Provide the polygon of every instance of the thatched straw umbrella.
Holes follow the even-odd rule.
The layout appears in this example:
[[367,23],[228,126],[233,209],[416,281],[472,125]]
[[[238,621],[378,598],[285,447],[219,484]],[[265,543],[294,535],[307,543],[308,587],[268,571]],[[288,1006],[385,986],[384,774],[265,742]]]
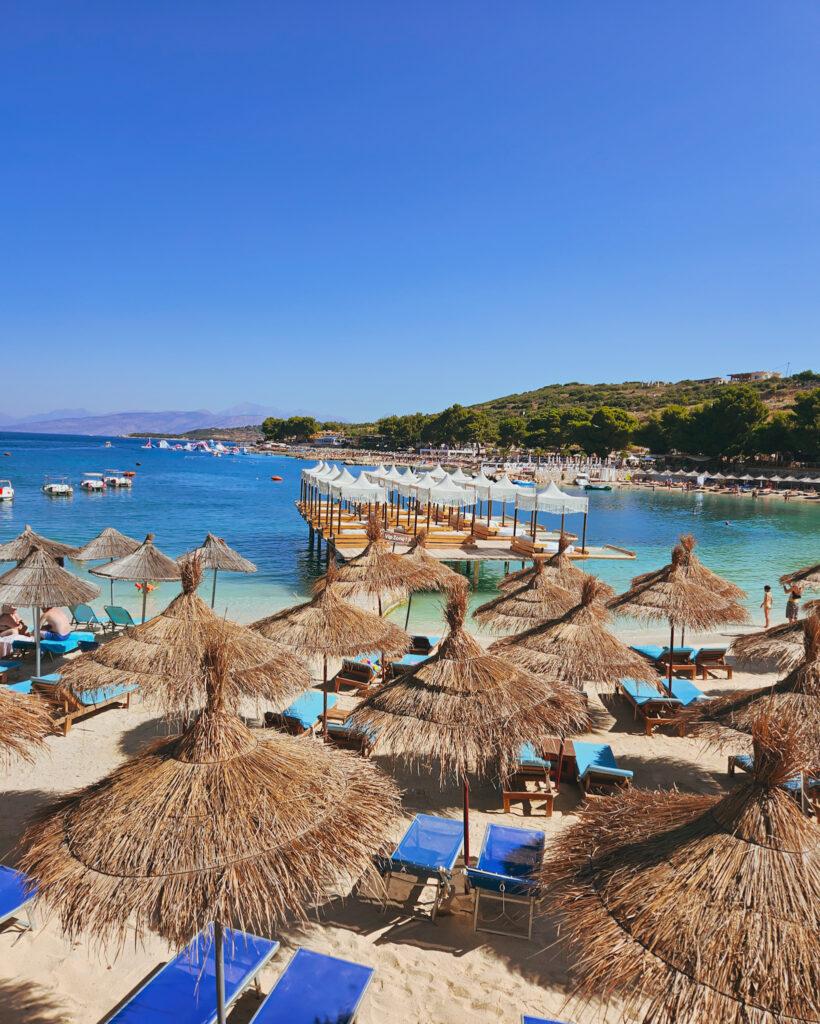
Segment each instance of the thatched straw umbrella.
[[600,686],[609,685],[624,676],[657,684],[657,674],[645,660],[615,636],[609,629],[613,617],[600,600],[602,585],[595,577],[588,576],[583,587],[580,601],[562,615],[514,636],[498,639],[490,646],[490,650],[533,671],[547,671],[579,688],[587,682]]
[[803,766],[806,771],[814,771],[819,767],[820,751],[820,620],[814,617],[800,621],[804,636],[804,656],[802,662],[774,685],[735,691],[728,695],[703,702],[682,712],[678,720],[697,733],[704,735],[721,744],[732,740],[732,735],[724,730],[732,730],[751,734],[754,723],[764,716],[787,725],[801,726],[812,738],[812,762]]
[[[202,546],[192,553],[198,556],[200,564],[203,570],[213,570],[213,580],[211,600],[211,608],[215,607],[215,596],[218,571],[226,571],[250,574],[257,572],[257,566],[253,563],[228,546],[225,541],[209,532]],[[181,556],[177,561],[181,561],[187,556]]]
[[414,589],[433,589],[441,574],[426,562],[409,560],[392,552],[384,536],[383,527],[377,518],[371,517],[367,524],[368,543],[363,552],[339,566],[335,586],[338,594],[345,599],[371,598],[377,601],[378,615],[382,615],[382,600],[394,600],[404,596]]
[[86,932],[102,943],[113,941],[122,949],[133,924],[140,932],[149,927],[179,948],[213,923],[216,961],[217,1020],[225,1021],[223,927],[264,935],[274,935],[292,915],[306,919],[305,907],[347,889],[371,869],[373,854],[386,848],[400,803],[395,786],[371,762],[294,737],[248,729],[228,708],[224,693],[230,688],[229,657],[221,637],[208,645],[202,668],[208,703],[193,725],[182,734],[161,740],[95,784],[56,801],[38,814],[23,836],[21,869],[34,879],[40,899],[58,914],[64,931],[73,940]]
[[18,566],[0,577],[0,602],[20,607],[31,607],[33,611],[36,659],[36,676],[41,675],[40,624],[40,609],[78,604],[93,600],[100,592],[100,588],[94,584],[75,576],[61,567],[43,550],[35,547]]
[[[451,569],[429,552],[426,546],[427,531],[423,528],[414,538],[408,551],[400,557],[406,562],[425,569],[433,575],[426,586],[413,589],[435,591],[447,593],[468,587],[468,583],[465,577]],[[412,590],[408,597],[408,603],[404,628],[408,628],[413,595]]]
[[801,584],[810,589],[820,589],[820,564],[806,567],[784,575],[780,577],[779,582],[785,586],[790,586],[794,584]]
[[142,544],[133,552],[110,563],[90,570],[91,574],[103,578],[133,581],[140,584],[142,591],[142,612],[141,621],[145,622],[148,583],[152,581],[160,582],[177,581],[181,578],[178,564],[172,559],[160,552],[153,544],[154,533],[149,533]]
[[[99,534],[76,552],[72,557],[74,561],[85,562],[106,560],[112,561],[132,553],[139,548],[140,543],[111,527],[107,527]],[[113,577],[110,582],[110,592],[111,602],[113,605]]]
[[805,738],[763,721],[756,727],[754,776],[726,796],[632,790],[584,807],[578,822],[554,838],[539,878],[546,886],[548,909],[558,916],[562,937],[569,947],[578,998],[616,999],[625,1016],[645,1024],[681,1024],[685,1021],[714,1024],[776,1024],[820,1019],[820,850],[817,827],[779,785],[793,776],[803,757]]
[[43,739],[52,729],[52,721],[45,703],[36,697],[26,694],[21,694],[0,686],[0,750],[29,762],[33,761],[34,752],[41,746]]
[[481,773],[500,764],[503,773],[515,762],[522,743],[543,744],[549,737],[586,727],[587,711],[581,695],[571,687],[537,676],[510,663],[507,658],[485,651],[465,629],[466,591],[461,587],[450,594],[444,616],[449,630],[434,654],[411,671],[403,673],[364,700],[352,713],[353,724],[376,735],[376,749],[401,757],[411,764],[438,762],[443,776],[448,774],[461,781],[463,788],[464,839],[465,863],[469,864],[469,770]]
[[[585,581],[590,576],[573,563],[565,551],[570,545],[570,541],[563,532],[559,538],[557,552],[549,556],[536,556],[533,566],[508,574],[498,585],[499,589],[506,592],[517,589],[533,580],[536,571],[535,563],[542,563],[543,573],[550,582],[567,590],[579,599]],[[614,589],[600,580],[599,600],[604,601],[616,595]]]
[[536,560],[533,574],[527,583],[515,590],[507,591],[498,597],[482,605],[473,612],[473,617],[484,627],[513,633],[525,631],[547,620],[555,619],[568,611],[576,602],[576,595],[552,582],[545,570],[543,560]]
[[323,659],[323,736],[327,741],[327,658],[343,658],[378,650],[389,656],[404,654],[410,648],[410,638],[399,627],[375,614],[341,599],[335,590],[339,573],[335,563],[331,561],[325,574],[315,585],[313,599],[257,621],[250,627],[266,637],[294,648],[304,656]]
[[[697,583],[692,579],[690,554],[680,545],[673,547],[671,563],[660,570],[634,579],[630,589],[609,603],[609,607],[619,614],[631,616],[643,621],[668,621],[670,628],[670,651],[674,650],[675,628],[711,629],[731,623],[741,623],[748,620],[748,613],[737,601],[723,596],[715,590]],[[669,657],[668,689],[671,694],[674,658]]]
[[203,576],[198,555],[190,555],[181,564],[182,592],[173,599],[163,612],[66,665],[62,672],[61,682],[80,692],[129,683],[138,685],[144,698],[156,703],[166,715],[188,715],[205,703],[201,662],[207,645],[217,636],[224,642],[229,674],[223,686],[223,698],[235,712],[243,699],[271,701],[275,710],[282,710],[310,686],[309,666],[292,648],[263,637],[259,632],[216,615],[196,593]]
[[37,547],[54,559],[71,558],[75,557],[78,548],[42,536],[33,531],[27,523],[23,532],[10,542],[0,545],[0,562],[14,561],[19,564]]
[[768,662],[774,662],[779,670],[787,672],[798,666],[804,658],[804,624],[810,617],[820,621],[820,608],[816,610],[806,607],[807,615],[805,619],[780,625],[769,629],[747,634],[733,640],[729,648],[729,652],[741,666],[753,666]]

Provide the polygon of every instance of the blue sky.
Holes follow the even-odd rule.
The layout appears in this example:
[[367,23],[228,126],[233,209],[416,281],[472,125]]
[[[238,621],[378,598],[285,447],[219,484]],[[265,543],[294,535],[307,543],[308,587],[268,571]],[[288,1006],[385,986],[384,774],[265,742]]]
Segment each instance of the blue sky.
[[[820,281],[820,7],[815,0],[696,0],[675,4],[646,0],[534,0],[530,2],[195,2],[143,0],[138,4],[38,0],[4,5],[0,17],[0,336],[4,358],[3,414],[18,415],[66,405],[95,410],[227,407],[243,400],[360,420],[394,411],[432,410],[568,380],[679,379],[754,369],[819,369]],[[9,388],[8,370],[17,358],[21,385]]]

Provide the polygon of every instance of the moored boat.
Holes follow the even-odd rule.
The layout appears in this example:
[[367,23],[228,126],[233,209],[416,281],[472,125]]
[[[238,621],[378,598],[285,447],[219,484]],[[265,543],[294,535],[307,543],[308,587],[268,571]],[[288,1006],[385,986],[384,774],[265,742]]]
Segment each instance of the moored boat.
[[58,496],[63,497],[73,495],[73,489],[70,478],[66,476],[53,476],[45,475],[42,491],[50,496]]
[[133,473],[129,475],[124,471],[110,469],[106,469],[104,473],[103,478],[104,482],[108,487],[115,488],[130,488],[132,485],[132,479]]
[[103,492],[106,488],[106,484],[102,473],[94,472],[83,473],[80,485],[80,489],[90,492]]
[[0,480],[0,500],[14,500],[14,490],[10,480]]

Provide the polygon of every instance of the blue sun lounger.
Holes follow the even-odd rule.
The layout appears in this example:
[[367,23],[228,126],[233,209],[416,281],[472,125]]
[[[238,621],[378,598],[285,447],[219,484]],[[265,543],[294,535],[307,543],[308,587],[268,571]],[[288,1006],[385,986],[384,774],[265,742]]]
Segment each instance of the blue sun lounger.
[[[62,656],[78,649],[80,642],[92,642],[96,639],[92,632],[82,631],[72,631],[67,640],[40,640],[40,646],[41,652],[45,652],[53,659],[58,656]],[[13,648],[28,652],[35,650],[36,642],[33,637],[21,637],[13,640]]]
[[343,722],[328,719],[327,726],[327,738],[329,742],[343,749],[354,750],[365,757],[369,757],[372,749],[376,734],[370,730],[362,727],[356,727],[349,718]]
[[[212,935],[201,932],[184,950],[152,976],[123,1004],[106,1017],[100,1024],[214,1024],[217,1018],[216,1007],[215,950]],[[236,931],[226,929],[223,937],[224,949],[226,1009],[251,985],[255,984],[259,993],[258,975],[279,949],[279,942]]]
[[294,955],[286,969],[253,1017],[250,1024],[316,1024],[321,1021],[336,1024],[353,1024],[374,973],[373,968],[300,948]]
[[36,897],[36,891],[31,886],[31,880],[24,874],[4,865],[0,865],[0,927],[12,920],[20,920],[22,915],[26,915],[27,923],[26,928],[30,930],[34,928],[34,921],[31,910],[32,905]]
[[[754,762],[751,754],[736,754],[728,756],[728,774],[733,775],[736,767],[747,773],[753,772]],[[806,796],[815,806],[820,798],[820,779],[804,777]],[[780,788],[799,800],[801,793],[801,779],[799,774],[779,784]]]
[[72,690],[57,690],[61,678],[59,674],[51,674],[45,676],[35,677],[12,685],[6,688],[21,693],[31,694],[41,697],[49,706],[55,714],[55,724],[62,725],[63,735],[67,735],[74,720],[85,714],[113,703],[125,703],[126,708],[130,707],[131,695],[138,690],[137,684],[129,684],[99,688],[81,693],[77,693]]
[[578,783],[584,793],[589,793],[591,789],[617,790],[630,787],[633,774],[631,770],[619,769],[610,745],[575,741],[573,743],[577,770]]
[[[305,735],[314,731],[321,721],[324,706],[322,693],[314,690],[309,690],[299,698],[279,715],[273,715],[274,721],[279,720],[287,731],[295,735]],[[338,702],[338,697],[333,694],[327,694],[327,706],[329,710]]]
[[562,1022],[556,1020],[531,1016],[524,1014],[521,1018],[521,1024],[562,1024]]
[[[480,930],[492,933],[521,937],[520,932],[499,927],[496,922],[504,920],[514,923],[506,908],[508,904],[528,907],[526,937],[531,939],[534,905],[539,885],[533,877],[543,858],[546,833],[520,828],[491,824],[487,826],[476,868],[467,867],[465,871],[468,887],[475,891],[473,921],[474,931]],[[486,899],[502,902],[501,912],[492,927],[479,926],[479,910],[482,893]]]
[[430,918],[434,921],[439,908],[442,892],[452,893],[452,874],[455,863],[462,850],[464,836],[462,822],[427,814],[417,814],[390,858],[376,858],[377,867],[385,879],[385,892],[384,909],[388,904],[390,880],[394,874],[417,879],[423,887],[432,884],[437,887]]

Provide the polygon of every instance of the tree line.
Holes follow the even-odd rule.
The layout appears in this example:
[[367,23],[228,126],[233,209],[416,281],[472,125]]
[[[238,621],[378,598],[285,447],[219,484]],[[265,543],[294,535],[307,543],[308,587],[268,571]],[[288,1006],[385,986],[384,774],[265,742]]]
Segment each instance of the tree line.
[[693,407],[671,405],[641,421],[625,409],[603,405],[597,408],[543,408],[529,417],[511,415],[495,420],[482,411],[456,404],[436,414],[417,413],[384,417],[371,425],[347,425],[334,422],[318,423],[313,417],[267,418],[261,428],[269,440],[307,440],[320,429],[339,431],[375,446],[401,449],[421,446],[482,444],[506,448],[523,447],[536,451],[575,449],[603,455],[638,444],[655,452],[729,456],[763,454],[812,460],[820,458],[820,388],[796,394],[793,405],[771,412],[755,389],[743,385],[723,387],[715,400]]

